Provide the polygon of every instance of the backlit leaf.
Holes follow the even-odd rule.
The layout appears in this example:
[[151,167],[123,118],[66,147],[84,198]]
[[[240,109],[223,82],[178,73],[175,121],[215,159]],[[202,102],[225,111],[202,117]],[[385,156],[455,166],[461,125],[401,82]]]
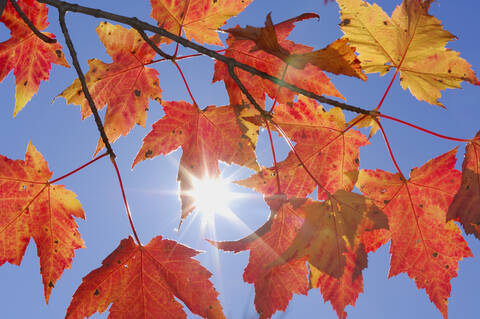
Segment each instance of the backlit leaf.
[[[40,81],[45,81],[49,79],[49,74],[52,63],[67,67],[69,66],[63,54],[62,48],[59,43],[47,43],[37,37],[23,21],[15,10],[11,3],[7,1],[7,4],[0,19],[11,31],[11,35],[10,39],[4,42],[0,43],[0,82],[4,79],[13,68],[16,90],[14,116],[20,111],[39,89]],[[32,0],[18,0],[17,2],[27,16],[40,31],[44,30],[48,25],[47,19],[48,15],[48,9],[45,4]],[[50,33],[44,33],[47,37],[54,38],[54,35]]]
[[0,155],[0,266],[6,262],[16,265],[20,265],[31,237],[33,238],[37,247],[37,254],[40,259],[40,271],[42,275],[46,302],[48,302],[51,291],[57,281],[61,276],[65,268],[71,268],[75,249],[84,247],[83,241],[80,236],[74,217],[85,219],[83,210],[74,193],[66,189],[61,185],[53,185],[49,183],[52,173],[48,168],[48,164],[32,144],[29,143],[24,160],[12,160]]
[[[106,104],[108,106],[105,118],[105,131],[111,143],[121,136],[128,134],[135,124],[145,126],[147,114],[149,99],[161,100],[161,91],[158,80],[158,72],[146,66],[153,59],[156,54],[136,30],[103,22],[97,28],[97,32],[106,49],[107,53],[112,57],[113,63],[105,63],[97,59],[89,60],[89,70],[86,74],[86,80],[90,92],[98,109],[102,109]],[[91,110],[82,90],[80,82],[77,78],[74,83],[58,95],[65,98],[68,104],[81,105],[82,119],[91,115]],[[104,146],[100,138],[96,152],[97,154]]]
[[159,236],[152,239],[147,246],[138,246],[131,237],[122,240],[118,248],[104,260],[101,267],[94,270],[84,277],[82,283],[76,291],[68,308],[66,318],[71,319],[78,319],[89,317],[96,312],[103,313],[112,304],[109,310],[109,319],[150,319],[157,318],[184,319],[186,315],[180,303],[174,298],[180,299],[193,313],[205,318],[216,319],[225,318],[220,304],[217,298],[218,294],[209,280],[211,273],[200,265],[198,261],[192,258],[199,252],[173,241],[163,239]]
[[451,288],[450,280],[457,276],[458,262],[465,257],[470,257],[472,254],[461,234],[460,230],[453,221],[446,222],[446,212],[460,184],[460,172],[454,169],[456,149],[455,149],[429,161],[419,168],[412,169],[409,180],[405,180],[400,174],[394,174],[381,170],[362,170],[359,175],[357,185],[364,194],[375,201],[388,217],[390,230],[391,242],[390,252],[392,256],[389,277],[405,272],[410,277],[415,280],[417,287],[425,289],[431,300],[437,307],[446,319],[448,315],[448,300]]
[[428,13],[430,5],[433,0],[404,0],[394,11],[391,18],[376,4],[371,4],[362,0],[337,0],[341,10],[341,27],[349,41],[356,49],[362,62],[362,67],[366,73],[378,72],[383,75],[393,68],[398,68],[400,72],[400,81],[403,88],[408,88],[418,100],[442,106],[438,100],[441,96],[441,90],[448,88],[459,88],[462,81],[467,81],[476,85],[480,84],[471,68],[470,64],[460,57],[458,52],[445,48],[446,44],[456,37],[444,30],[439,20]]

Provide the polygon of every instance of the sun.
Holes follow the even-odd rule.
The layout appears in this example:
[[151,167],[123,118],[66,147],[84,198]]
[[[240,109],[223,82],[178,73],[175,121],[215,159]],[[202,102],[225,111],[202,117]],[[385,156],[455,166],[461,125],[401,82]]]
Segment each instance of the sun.
[[197,210],[203,214],[212,217],[216,215],[227,215],[230,211],[229,204],[232,199],[234,199],[234,194],[229,189],[229,182],[221,177],[217,178],[213,178],[205,177],[207,178],[193,180],[193,189],[191,193]]

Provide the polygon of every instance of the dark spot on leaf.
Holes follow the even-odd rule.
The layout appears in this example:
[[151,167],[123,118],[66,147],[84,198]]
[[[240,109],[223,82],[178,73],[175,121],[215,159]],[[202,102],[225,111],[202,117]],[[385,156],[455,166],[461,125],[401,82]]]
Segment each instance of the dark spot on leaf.
[[433,257],[437,257],[438,256],[438,252],[434,252],[432,255]]
[[387,204],[391,201],[388,200],[384,200],[384,204]]
[[60,242],[57,240],[55,240],[54,243],[57,244]]
[[173,129],[171,133],[174,134],[175,134],[175,129]]
[[153,151],[151,150],[147,150],[145,153],[145,158],[151,157],[153,153]]
[[22,84],[25,86],[27,86],[28,82],[29,81],[26,81]]
[[387,21],[383,21],[384,26],[385,25],[388,25],[388,22]]
[[448,269],[449,269],[449,265],[445,265],[445,268]]
[[121,260],[117,260],[117,263],[120,264],[121,264]]
[[349,19],[345,19],[341,21],[340,26],[345,26],[349,24],[350,24],[351,20]]
[[95,296],[99,295],[99,293],[100,293],[98,289],[96,289],[94,293]]
[[468,190],[470,187],[469,185],[465,185],[467,186],[464,188]]
[[55,52],[58,58],[60,58],[62,55],[62,51],[60,50],[56,50]]
[[359,159],[357,158],[355,158],[355,163],[358,164],[359,164]]
[[75,93],[79,96],[82,94],[82,90],[79,90]]
[[53,288],[54,286],[53,282],[51,280],[48,285],[49,287]]
[[419,204],[419,207],[422,208],[423,208],[423,204]]
[[450,69],[448,69],[448,73],[451,73],[453,71]]
[[135,89],[134,92],[135,96],[139,97],[141,94],[140,90]]

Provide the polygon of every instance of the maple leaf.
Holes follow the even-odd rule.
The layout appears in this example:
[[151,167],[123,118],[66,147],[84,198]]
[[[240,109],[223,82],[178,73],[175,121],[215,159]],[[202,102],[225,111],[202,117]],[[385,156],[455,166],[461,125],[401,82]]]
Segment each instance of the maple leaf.
[[306,295],[308,290],[308,270],[304,259],[295,259],[267,270],[267,266],[278,258],[278,257],[292,242],[304,221],[305,213],[300,208],[306,200],[302,199],[291,199],[287,201],[281,197],[272,199],[267,199],[272,211],[270,218],[264,225],[252,234],[242,239],[236,241],[212,242],[217,247],[223,250],[236,252],[250,250],[249,263],[245,269],[243,277],[245,282],[253,283],[255,287],[255,303],[256,309],[262,319],[269,318],[278,310],[285,310],[294,293]]
[[218,160],[229,164],[233,163],[246,166],[253,169],[257,169],[254,150],[249,138],[242,134],[242,130],[237,122],[235,108],[231,106],[218,107],[210,106],[201,111],[196,105],[182,101],[178,102],[162,102],[165,113],[163,118],[153,124],[151,132],[144,138],[143,144],[136,157],[132,166],[133,167],[141,161],[160,155],[166,155],[182,146],[183,152],[177,178],[180,184],[180,196],[182,203],[182,221],[194,208],[194,201],[191,195],[194,179],[201,179],[205,177],[213,178],[219,175]]
[[367,255],[361,240],[362,233],[377,229],[388,228],[388,223],[385,214],[369,200],[361,195],[340,190],[323,202],[317,202],[311,201],[301,208],[306,213],[305,221],[297,235],[288,248],[274,262],[269,265],[270,267],[282,264],[296,258],[308,257],[308,261],[316,268],[332,277],[339,278],[343,275],[346,264],[345,254],[350,250],[355,250],[355,268],[353,272],[353,280],[361,274],[361,270],[367,266]]
[[[136,30],[103,22],[96,29],[99,37],[105,46],[107,53],[112,57],[113,63],[105,63],[96,59],[89,60],[89,70],[85,76],[89,91],[98,109],[101,109],[108,104],[105,120],[105,131],[111,143],[116,140],[122,135],[127,135],[135,124],[145,126],[147,114],[149,99],[160,100],[161,92],[157,76],[158,72],[154,69],[146,67],[156,54]],[[80,105],[83,119],[91,115],[91,110],[82,90],[81,84],[78,78],[58,96],[64,97],[69,104]],[[104,146],[100,138],[95,154],[99,152]]]
[[460,184],[460,172],[454,169],[456,149],[452,150],[429,161],[419,168],[412,169],[409,180],[405,180],[399,173],[394,174],[381,170],[361,170],[358,178],[357,185],[366,196],[375,200],[389,218],[391,242],[390,252],[392,256],[389,278],[405,271],[416,283],[418,288],[424,288],[432,301],[446,319],[448,315],[448,298],[451,290],[450,279],[457,276],[458,261],[472,254],[461,234],[460,230],[453,221],[445,223],[447,210]]
[[[255,46],[251,49],[251,52],[262,50],[279,58],[289,65],[303,70],[308,62],[318,67],[323,70],[336,74],[341,74],[358,77],[366,81],[366,77],[361,71],[360,62],[356,57],[354,48],[349,46],[346,39],[340,39],[335,41],[323,49],[312,52],[301,54],[291,54],[279,44],[271,17],[269,12],[265,22],[265,27],[260,28],[249,26],[242,28],[227,29],[226,31],[233,35],[238,40],[250,40],[255,42]],[[318,14],[306,13],[289,20],[293,22],[315,17],[319,18]]]
[[400,83],[404,89],[409,88],[410,92],[419,100],[442,106],[438,100],[441,96],[441,90],[448,88],[459,88],[462,81],[467,81],[476,85],[480,84],[470,66],[464,59],[460,58],[458,52],[445,48],[445,44],[456,37],[443,29],[439,20],[427,13],[433,0],[404,0],[401,5],[396,7],[391,18],[376,4],[372,5],[362,0],[337,0],[341,10],[341,28],[352,45],[356,47],[363,68],[366,73],[379,72],[382,76],[389,71],[392,67],[400,70]]
[[152,11],[151,16],[158,21],[159,26],[170,32],[180,36],[183,29],[187,39],[194,40],[202,44],[204,43],[209,44],[222,45],[217,33],[217,29],[225,24],[226,20],[237,15],[245,9],[253,0],[223,0],[219,1],[205,0],[189,0],[185,1],[173,0],[150,0],[152,7]]
[[157,236],[146,246],[138,246],[131,237],[122,240],[120,244],[102,263],[101,267],[94,270],[84,277],[81,284],[76,291],[68,308],[66,318],[71,319],[79,319],[90,316],[96,312],[103,313],[111,303],[109,319],[156,318],[187,318],[183,310],[181,304],[176,301],[175,297],[181,300],[192,312],[205,318],[224,318],[222,308],[217,298],[218,294],[209,280],[211,273],[192,258],[199,253],[188,247],[181,245],[174,241],[162,239],[161,235]]
[[[16,93],[15,98],[14,116],[20,111],[39,89],[40,81],[45,81],[49,79],[49,73],[52,63],[68,67],[70,67],[64,57],[61,45],[57,43],[47,43],[36,36],[20,17],[10,2],[8,2],[0,19],[10,30],[11,37],[7,41],[0,43],[0,83],[7,76],[12,69],[15,76]],[[29,20],[31,20],[38,30],[44,30],[48,25],[47,19],[48,15],[48,9],[45,4],[32,0],[18,0],[18,4]],[[50,33],[44,33],[47,37],[54,38],[54,35]]]
[[85,218],[80,202],[76,199],[76,195],[61,185],[53,185],[48,182],[53,173],[49,171],[47,162],[30,142],[25,155],[25,160],[12,160],[0,155],[0,266],[7,262],[16,265],[20,265],[31,236],[37,245],[37,253],[40,259],[40,270],[43,279],[45,298],[47,304],[52,289],[57,281],[61,276],[65,268],[71,268],[74,250],[84,246],[73,217]]
[[480,138],[480,130],[475,137],[477,139],[467,144],[466,148],[464,161],[462,167],[462,179],[460,188],[458,192],[455,196],[447,212],[447,220],[458,220],[462,225],[466,233],[475,235],[480,240],[480,155],[480,146],[478,138]]
[[[310,171],[321,184],[318,190],[318,199],[327,199],[327,192],[333,193],[340,189],[351,191],[354,186],[358,172],[359,162],[358,156],[359,147],[368,144],[368,140],[358,131],[350,130],[344,133],[346,126],[343,113],[339,108],[333,108],[326,112],[313,100],[303,97],[299,97],[298,101],[291,106],[280,104],[276,107],[273,121],[283,129],[292,140],[296,143],[295,150]],[[283,193],[289,196],[304,197],[313,192],[317,184],[300,164],[295,154],[291,151],[285,160],[277,164],[280,181],[280,188]],[[278,193],[275,167],[264,168],[259,172],[244,180],[235,183],[252,188],[261,193],[268,195]]]
[[[275,56],[261,50],[254,51],[256,46],[254,41],[242,39],[237,39],[233,34],[237,31],[242,31],[240,27],[233,29],[229,29],[230,35],[227,40],[228,48],[224,55],[276,77],[282,78],[287,82],[319,95],[328,95],[343,98],[330,81],[328,77],[317,67],[309,64],[303,69],[287,68],[287,64],[281,59]],[[265,94],[281,103],[287,103],[292,101],[296,93],[284,88],[279,89],[278,85],[242,70],[236,70],[236,74],[245,87],[254,98],[259,105],[264,105],[265,101]],[[294,23],[306,19],[312,18],[318,16],[313,14],[306,14],[290,19],[275,25],[274,28],[278,44],[287,54],[302,54],[311,53],[313,49],[310,47],[295,43],[286,39],[294,27]],[[243,95],[228,71],[228,67],[222,62],[216,61],[213,82],[224,80],[230,99],[230,104],[241,104],[244,100]]]

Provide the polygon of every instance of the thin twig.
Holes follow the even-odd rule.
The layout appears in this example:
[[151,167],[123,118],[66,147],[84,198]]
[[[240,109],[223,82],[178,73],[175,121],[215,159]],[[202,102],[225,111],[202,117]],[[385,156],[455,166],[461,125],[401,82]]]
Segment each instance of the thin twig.
[[82,90],[84,95],[88,102],[93,115],[102,140],[111,158],[115,158],[115,154],[110,144],[100,117],[97,110],[96,106],[91,95],[90,95],[84,74],[79,64],[78,57],[73,45],[68,29],[65,22],[65,15],[66,11],[62,8],[59,8],[59,20],[63,35],[64,35],[66,43],[72,58],[72,61],[82,86]]
[[145,33],[142,29],[136,29],[137,31],[142,37],[147,44],[159,55],[168,60],[173,60],[174,58],[173,56],[166,53],[157,46]]
[[106,152],[101,155],[96,157],[90,161],[84,164],[76,169],[53,180],[49,181],[50,184],[52,184],[64,179],[72,175],[86,167],[92,164],[98,160],[109,154]]
[[124,188],[122,180],[118,166],[114,157],[111,157],[111,161],[115,169],[121,190],[123,200],[129,222],[134,236],[136,241],[139,246],[142,246],[141,242],[135,228],[132,216],[129,207]]
[[[49,37],[39,31],[29,18],[28,18],[20,7],[15,0],[10,0],[10,2],[24,22],[25,22],[34,34],[43,41],[47,43],[56,43],[57,41],[58,40]],[[5,0],[5,4],[0,4],[0,6],[5,8],[6,2]],[[3,12],[3,8],[2,7],[2,12]]]
[[280,79],[246,64],[239,62],[234,59],[218,53],[216,51],[208,49],[184,38],[169,32],[164,29],[155,26],[142,21],[136,18],[130,18],[112,13],[58,0],[38,0],[39,2],[48,4],[65,11],[70,11],[110,20],[129,25],[134,28],[152,32],[170,39],[180,44],[185,47],[189,48],[226,64],[230,67],[238,68],[272,82],[295,92],[323,103],[338,107],[344,110],[350,111],[361,114],[370,114],[370,110],[365,109],[351,105],[346,104],[338,101],[321,96],[286,82]]

